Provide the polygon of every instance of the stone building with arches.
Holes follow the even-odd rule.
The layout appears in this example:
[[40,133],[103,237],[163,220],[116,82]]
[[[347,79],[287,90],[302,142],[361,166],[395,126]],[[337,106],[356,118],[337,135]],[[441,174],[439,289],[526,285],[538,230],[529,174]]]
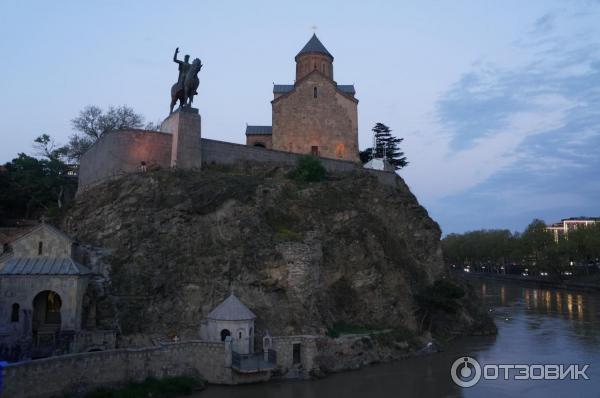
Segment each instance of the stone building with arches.
[[44,357],[59,353],[75,352],[84,349],[77,341],[82,331],[83,305],[84,299],[92,274],[91,270],[74,260],[73,255],[74,240],[59,230],[43,222],[38,226],[11,243],[11,250],[0,257],[0,358],[12,360],[34,357]]
[[272,106],[272,126],[247,125],[246,130],[246,145],[302,154],[310,154],[326,158],[359,162],[357,102],[354,85],[338,85],[334,79],[333,68],[334,58],[314,33],[311,38],[295,57],[296,67],[296,76],[294,84],[274,84]]

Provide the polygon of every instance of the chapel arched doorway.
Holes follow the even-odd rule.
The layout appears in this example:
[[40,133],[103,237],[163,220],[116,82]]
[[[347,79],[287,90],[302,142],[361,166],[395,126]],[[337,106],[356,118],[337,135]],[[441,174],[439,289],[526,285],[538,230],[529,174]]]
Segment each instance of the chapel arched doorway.
[[221,341],[225,341],[226,337],[230,336],[231,334],[231,332],[227,329],[222,329],[220,333]]
[[57,332],[59,332],[61,327],[61,314],[62,300],[59,294],[50,290],[38,293],[33,300],[33,306],[32,329],[34,340],[37,344],[54,344]]

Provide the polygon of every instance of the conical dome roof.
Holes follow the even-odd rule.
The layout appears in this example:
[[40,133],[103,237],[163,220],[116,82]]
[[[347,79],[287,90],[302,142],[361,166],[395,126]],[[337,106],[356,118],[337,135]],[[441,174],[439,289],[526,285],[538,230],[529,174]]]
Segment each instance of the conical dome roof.
[[326,55],[332,58],[334,58],[325,47],[318,38],[315,33],[307,43],[297,55],[296,57],[304,54],[313,53],[318,53]]
[[207,315],[207,319],[218,320],[236,321],[239,320],[248,320],[255,319],[256,315],[250,310],[232,293],[229,297],[222,302]]

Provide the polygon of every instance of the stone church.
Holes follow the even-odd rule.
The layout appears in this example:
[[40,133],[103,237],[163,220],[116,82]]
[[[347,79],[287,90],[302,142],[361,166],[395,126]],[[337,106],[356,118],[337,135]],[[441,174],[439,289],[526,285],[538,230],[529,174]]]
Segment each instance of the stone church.
[[309,41],[295,57],[296,67],[296,76],[295,83],[290,85],[275,84],[273,88],[274,98],[271,102],[272,106],[272,126],[246,126],[246,145],[302,154],[311,154],[321,157],[359,162],[358,149],[357,101],[353,85],[338,85],[334,79],[333,68],[334,57],[314,34]]
[[43,223],[10,243],[10,250],[0,255],[0,360],[20,360],[61,354],[113,348],[115,340],[115,331],[97,329],[89,322],[91,318],[90,306],[84,307],[85,295],[94,272],[74,259],[74,248],[77,244],[73,239],[49,224]]

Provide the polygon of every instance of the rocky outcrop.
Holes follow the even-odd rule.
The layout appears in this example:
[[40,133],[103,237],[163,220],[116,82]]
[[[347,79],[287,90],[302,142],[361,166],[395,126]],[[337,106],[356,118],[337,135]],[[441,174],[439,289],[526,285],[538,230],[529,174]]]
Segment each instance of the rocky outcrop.
[[257,336],[267,329],[273,334],[323,334],[336,322],[368,326],[374,329],[399,328],[416,330],[419,326],[414,314],[415,294],[443,275],[439,227],[419,204],[400,177],[394,186],[381,185],[371,174],[360,171],[330,176],[325,182],[303,183],[285,179],[285,170],[273,167],[240,170],[209,169],[201,171],[161,171],[133,174],[101,184],[81,194],[62,220],[63,228],[78,240],[106,249],[100,263],[107,277],[105,295],[97,298],[97,308],[113,307],[113,311],[98,311],[96,317],[112,317],[119,326],[122,345],[146,344],[150,339],[176,334],[181,337],[197,338],[200,320],[233,289],[238,297],[257,314]]

